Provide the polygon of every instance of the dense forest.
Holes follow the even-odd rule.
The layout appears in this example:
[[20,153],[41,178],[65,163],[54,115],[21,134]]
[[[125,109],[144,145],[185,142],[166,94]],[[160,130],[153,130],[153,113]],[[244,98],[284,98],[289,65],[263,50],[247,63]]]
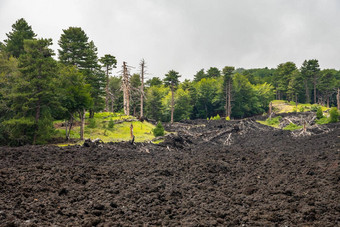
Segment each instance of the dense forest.
[[[292,101],[302,103],[316,103],[328,106],[339,106],[340,71],[333,69],[320,69],[318,59],[305,60],[299,67],[293,62],[280,63],[277,68],[237,69],[228,65],[222,68],[211,67],[207,70],[201,69],[194,75],[192,80],[185,80],[180,83],[181,74],[173,69],[169,70],[165,75],[154,76],[144,81],[148,62],[142,59],[140,65],[135,67],[133,72],[126,62],[121,66],[117,66],[117,58],[109,53],[99,58],[94,41],[90,40],[83,29],[79,27],[71,27],[64,29],[58,41],[59,48],[57,56],[50,47],[52,43],[51,39],[38,38],[29,24],[23,19],[19,19],[12,26],[12,31],[6,34],[7,39],[0,43],[0,145],[41,144],[47,142],[54,133],[53,120],[65,120],[66,124],[71,126],[78,123],[84,129],[85,121],[85,112],[89,113],[89,118],[93,117],[94,113],[103,111],[120,112],[130,115],[163,121],[178,121],[186,119],[210,118],[218,115],[227,119],[240,118],[267,113],[269,104],[273,99]],[[121,75],[112,75],[113,68],[122,67]]]

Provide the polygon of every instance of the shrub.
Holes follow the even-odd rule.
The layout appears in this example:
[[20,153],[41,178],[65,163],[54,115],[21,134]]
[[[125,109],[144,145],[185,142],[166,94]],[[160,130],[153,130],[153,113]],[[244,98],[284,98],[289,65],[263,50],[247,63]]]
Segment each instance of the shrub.
[[332,107],[329,112],[330,116],[330,118],[329,122],[332,123],[338,122],[339,114],[339,112],[336,107]]
[[304,112],[305,109],[304,106],[302,106],[299,108],[299,112]]
[[296,113],[297,112],[297,108],[295,106],[292,111],[292,112]]
[[230,117],[228,115],[226,118],[227,121],[230,121]]
[[266,121],[267,125],[271,125],[269,126],[275,125],[279,125],[280,124],[280,120],[283,118],[280,116],[273,118],[270,119],[269,117]]
[[317,110],[316,115],[317,119],[320,119],[324,117],[323,114],[322,108],[320,106]]
[[317,111],[319,108],[317,104],[315,104],[311,106],[311,111],[313,112],[317,112]]
[[290,123],[290,124],[283,128],[283,130],[288,130],[292,131],[302,128],[302,126],[299,126],[293,123]]
[[155,137],[162,136],[164,136],[164,129],[161,123],[162,122],[158,122],[157,126],[152,130]]
[[95,128],[96,126],[96,120],[94,118],[90,118],[89,120],[88,127],[91,128]]
[[220,120],[221,119],[218,113],[215,117],[211,117],[210,120]]
[[114,121],[111,119],[113,118],[111,118],[108,124],[108,128],[113,129],[114,127]]

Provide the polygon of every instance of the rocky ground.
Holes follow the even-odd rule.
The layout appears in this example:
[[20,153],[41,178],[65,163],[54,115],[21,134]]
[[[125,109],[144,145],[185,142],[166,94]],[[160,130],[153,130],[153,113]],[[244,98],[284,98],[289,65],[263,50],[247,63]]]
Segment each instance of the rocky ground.
[[332,124],[319,130],[312,129],[294,135],[290,132],[261,125],[251,119],[236,121],[188,121],[166,126],[166,130],[178,133],[166,137],[162,144],[141,143],[133,145],[129,143],[101,144],[87,147],[78,146],[66,147],[46,146],[0,147],[0,226],[180,226],[340,226],[340,123]]

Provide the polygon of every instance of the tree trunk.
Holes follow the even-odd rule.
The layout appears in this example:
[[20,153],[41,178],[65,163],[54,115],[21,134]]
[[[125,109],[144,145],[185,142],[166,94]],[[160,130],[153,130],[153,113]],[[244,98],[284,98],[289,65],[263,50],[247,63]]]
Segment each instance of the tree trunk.
[[68,122],[65,118],[65,139],[68,140]]
[[229,99],[228,94],[228,89],[229,85],[227,80],[226,85],[226,92],[225,97],[226,95],[225,111],[226,117],[228,117],[229,106],[228,105],[228,97]]
[[80,129],[80,140],[84,140],[84,136],[85,120],[85,109],[79,112],[79,116],[81,120]]
[[70,134],[73,124],[73,118],[72,114],[70,114],[69,127],[68,133],[67,136],[67,140],[71,139],[70,138]]
[[330,98],[328,95],[327,100],[327,108],[329,108]]
[[313,83],[314,87],[314,104],[315,104],[317,99],[316,98],[316,84],[317,86],[316,82],[317,83],[316,79],[317,79],[315,75],[314,77]]
[[173,119],[174,109],[174,88],[172,84],[171,86],[171,95],[172,93],[171,102],[171,123],[173,123]]
[[129,115],[130,113],[130,105],[129,88],[130,90],[129,83],[129,77],[126,62],[123,62],[123,91],[124,109],[124,113],[125,115]]
[[339,111],[340,109],[340,88],[338,88],[337,97],[337,105]]
[[105,109],[105,112],[108,112],[109,106],[108,108],[109,94],[109,68],[108,70],[109,66],[107,66],[106,71],[107,76],[106,79],[106,89],[105,87],[106,92],[106,96],[105,105],[106,103],[105,107],[106,105]]
[[228,84],[229,82],[228,86],[229,84],[228,89],[228,115],[227,115],[230,119],[231,113],[231,79],[229,79]]
[[306,100],[305,99],[306,103],[310,103],[310,100],[309,93],[307,80],[305,78],[304,82],[305,86],[305,90]]
[[141,94],[140,112],[140,118],[143,118],[143,104],[144,96],[143,98],[144,94],[144,71],[145,65],[144,58],[141,63],[141,86],[140,90]]

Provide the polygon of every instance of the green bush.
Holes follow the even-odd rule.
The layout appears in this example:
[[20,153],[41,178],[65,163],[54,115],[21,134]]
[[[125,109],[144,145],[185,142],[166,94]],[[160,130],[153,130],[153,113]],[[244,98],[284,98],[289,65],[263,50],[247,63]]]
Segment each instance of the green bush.
[[283,128],[283,130],[288,130],[292,131],[302,128],[302,126],[299,126],[293,123],[290,123],[290,124]]
[[332,107],[329,112],[330,116],[329,118],[330,118],[329,122],[332,123],[338,122],[339,114],[339,112],[336,107]]
[[114,127],[114,121],[111,119],[113,118],[111,118],[108,124],[108,128],[111,129],[115,128]]
[[164,136],[164,128],[161,123],[162,122],[158,122],[157,126],[152,130],[155,137],[162,136]]
[[270,119],[269,117],[266,121],[267,125],[271,125],[269,126],[275,125],[279,125],[280,124],[280,120],[283,118],[280,116],[273,118]]
[[316,115],[317,119],[320,119],[324,117],[323,114],[322,107],[319,107],[317,110]]
[[210,120],[220,120],[221,119],[218,113],[216,116],[210,118]]
[[311,106],[311,111],[314,112],[318,112],[316,111],[320,108],[322,107],[320,107],[316,104],[315,104]]
[[326,117],[324,117],[318,120],[316,120],[316,123],[321,125],[324,124],[328,124],[330,119]]
[[96,126],[96,122],[95,118],[90,118],[88,122],[89,122],[88,125],[89,128],[95,128]]
[[226,121],[230,121],[230,117],[228,115],[226,118]]
[[302,106],[299,108],[299,112],[304,112],[305,109],[304,106]]

